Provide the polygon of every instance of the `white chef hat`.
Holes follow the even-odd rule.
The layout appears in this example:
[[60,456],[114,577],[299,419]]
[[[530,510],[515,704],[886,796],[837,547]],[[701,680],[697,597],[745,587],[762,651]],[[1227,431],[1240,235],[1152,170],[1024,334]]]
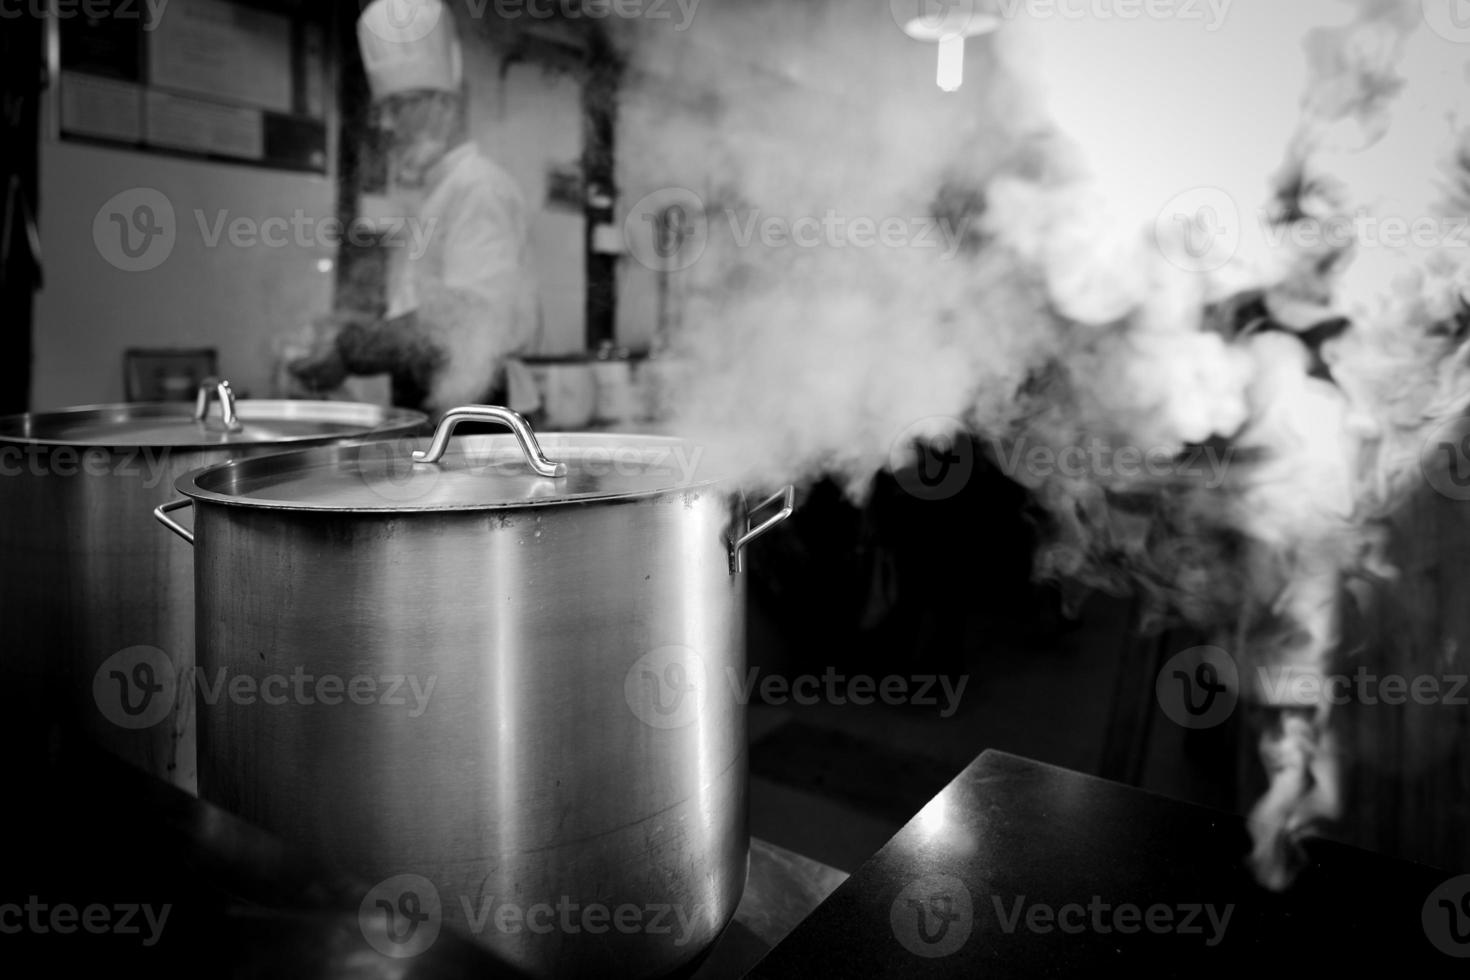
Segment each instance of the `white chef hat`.
[[374,0],[362,13],[357,23],[358,41],[373,98],[378,99],[390,94],[424,89],[459,93],[462,74],[461,53],[453,17],[440,0]]

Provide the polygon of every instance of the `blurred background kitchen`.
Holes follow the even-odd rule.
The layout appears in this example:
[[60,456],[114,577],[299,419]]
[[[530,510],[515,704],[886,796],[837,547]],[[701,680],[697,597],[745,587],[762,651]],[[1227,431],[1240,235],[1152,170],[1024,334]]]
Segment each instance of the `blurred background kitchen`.
[[[1014,282],[979,260],[993,246],[992,181],[1063,182],[1055,131],[1030,87],[1033,49],[1000,31],[945,45],[906,27],[905,5],[816,0],[668,0],[620,17],[609,4],[456,1],[467,136],[511,177],[523,199],[540,324],[533,347],[509,353],[493,386],[545,429],[713,432],[737,414],[757,420],[729,441],[756,476],[802,475],[797,515],[754,549],[748,658],[760,677],[897,677],[931,686],[905,704],[856,704],[843,697],[757,696],[750,709],[752,834],[852,872],[979,752],[993,747],[1231,810],[1250,806],[1255,749],[1242,720],[1192,731],[1164,719],[1154,691],[1161,663],[1203,637],[1161,628],[1145,588],[1088,589],[1035,574],[1038,548],[1055,533],[1034,494],[998,463],[993,442],[921,424],[978,404],[982,419],[1002,419],[1033,346],[1051,342]],[[306,396],[289,366],[324,342],[318,325],[336,309],[387,306],[385,239],[403,224],[357,38],[358,3],[210,0],[97,4],[8,21],[3,37],[6,108],[3,296],[8,352],[0,402],[8,412],[130,400],[191,398],[199,378],[220,373],[245,397]],[[1086,61],[1047,63],[1065,104],[1050,108],[1085,131],[1228,157],[1245,141],[1279,163],[1298,112],[1305,15],[1225,24],[1220,57],[1255,99],[1213,103],[1218,64],[1183,74],[1161,34],[1138,41],[1154,74],[1105,87]],[[1463,748],[1430,767],[1390,763],[1373,777],[1412,791],[1352,839],[1408,857],[1462,865],[1466,858]],[[1419,551],[1423,567],[1450,569],[1464,522],[1437,503]],[[394,389],[382,373],[346,377],[328,396],[387,403]],[[854,219],[897,219],[898,246],[863,247]],[[1166,102],[1198,110],[1186,117],[1128,101],[1140,87],[1180,89]],[[979,338],[950,312],[970,306],[1011,325]],[[1052,229],[1059,249],[1106,229],[1084,225]],[[809,248],[799,238],[832,214],[847,222]],[[1070,290],[1110,288],[1086,268]],[[1442,595],[1454,595],[1454,572],[1443,569]]]

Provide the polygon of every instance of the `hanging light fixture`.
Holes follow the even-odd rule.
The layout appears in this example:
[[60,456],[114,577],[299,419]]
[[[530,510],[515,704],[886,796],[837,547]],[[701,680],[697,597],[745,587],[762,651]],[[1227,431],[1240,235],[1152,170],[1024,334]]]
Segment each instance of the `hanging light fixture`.
[[963,79],[964,47],[966,38],[996,32],[1002,24],[999,16],[979,8],[978,4],[967,2],[951,2],[943,5],[942,11],[912,18],[902,25],[904,32],[913,39],[938,43],[936,82],[940,89],[947,92],[957,91],[961,86]]

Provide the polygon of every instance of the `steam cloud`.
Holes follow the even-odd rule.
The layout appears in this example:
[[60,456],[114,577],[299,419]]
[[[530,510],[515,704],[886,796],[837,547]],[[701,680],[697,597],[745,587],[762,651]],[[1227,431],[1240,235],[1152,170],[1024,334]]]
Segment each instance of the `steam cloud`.
[[[955,420],[1002,445],[1106,446],[1156,452],[1227,440],[1233,464],[1223,489],[1180,478],[1010,473],[1030,485],[1057,518],[1057,541],[1040,565],[1113,589],[1142,587],[1160,610],[1207,624],[1238,614],[1242,585],[1278,592],[1305,567],[1380,569],[1370,523],[1415,479],[1427,427],[1459,411],[1466,391],[1459,330],[1468,248],[1352,240],[1320,245],[1305,234],[1355,219],[1380,232],[1384,221],[1463,217],[1468,196],[1461,133],[1468,46],[1430,30],[1419,0],[1371,3],[1238,1],[1215,31],[1192,19],[1013,19],[996,36],[973,40],[965,88],[946,96],[932,85],[933,47],[907,39],[885,9],[859,11],[846,4],[707,4],[693,29],[676,38],[634,24],[623,39],[632,66],[621,115],[625,201],[664,187],[690,188],[703,200],[707,242],[697,260],[668,279],[683,312],[674,343],[691,366],[680,402],[680,428],[723,450],[745,479],[772,484],[834,473],[858,496],[916,424],[938,432]],[[829,234],[820,247],[741,241],[742,227],[830,216],[936,222],[958,246],[857,247]],[[1352,326],[1321,344],[1305,331],[1341,318]],[[1282,574],[1260,578],[1254,565],[1282,565]]]
[[[884,7],[830,3],[707,3],[692,29],[678,38],[625,24],[630,86],[620,108],[624,200],[672,186],[692,190],[703,203],[697,259],[667,275],[667,292],[682,316],[671,343],[689,367],[678,402],[680,429],[718,450],[748,483],[780,484],[835,474],[860,499],[873,475],[908,447],[907,435],[967,428],[989,440],[998,461],[1018,446],[1082,450],[1113,464],[1140,452],[1178,459],[1205,448],[1228,462],[1223,483],[1207,484],[1186,470],[1142,473],[1111,464],[1068,473],[1007,466],[1054,518],[1053,539],[1038,557],[1037,573],[1144,596],[1156,622],[1178,617],[1229,638],[1232,650],[1264,667],[1247,680],[1323,671],[1339,650],[1344,598],[1395,575],[1384,554],[1386,518],[1426,481],[1426,444],[1470,403],[1470,306],[1470,31],[1453,19],[1449,0],[1235,0],[1215,26],[1181,18],[1010,18],[996,36],[972,40],[964,88],[947,96],[932,85],[933,47],[907,39]],[[1261,743],[1273,785],[1254,813],[1257,876],[1277,888],[1291,879],[1283,842],[1338,809],[1338,761],[1322,705],[1289,720]],[[954,247],[858,247],[827,230],[819,248],[742,239],[742,227],[832,216],[935,221]]]

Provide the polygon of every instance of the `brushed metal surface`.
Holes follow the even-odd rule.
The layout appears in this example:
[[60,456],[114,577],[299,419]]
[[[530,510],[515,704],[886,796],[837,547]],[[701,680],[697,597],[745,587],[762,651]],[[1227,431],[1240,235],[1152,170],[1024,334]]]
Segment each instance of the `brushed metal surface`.
[[[518,439],[512,435],[456,436],[436,451],[435,440],[403,439],[357,446],[331,447],[245,460],[193,474],[179,483],[179,492],[198,498],[255,507],[326,511],[371,510],[399,512],[544,506],[576,501],[601,501],[713,485],[727,477],[696,443],[674,437],[643,435],[584,433],[538,433],[536,446],[548,463],[565,467],[551,477],[535,471]],[[417,457],[435,455],[432,462]]]
[[[715,940],[738,906],[748,867],[746,716],[735,680],[743,676],[745,576],[729,572],[730,540],[749,525],[743,500],[717,488],[703,487],[623,500],[475,512],[301,512],[195,500],[200,796],[373,882],[414,874],[430,882],[443,917],[513,963],[539,975],[658,976],[689,966]],[[548,931],[510,928],[505,908],[600,906],[609,912],[601,932],[559,913]],[[643,910],[631,932],[610,925],[623,905]],[[309,677],[300,688],[270,678]]]
[[[194,659],[193,557],[189,547],[156,524],[151,510],[177,496],[172,485],[185,472],[234,458],[280,451],[274,442],[237,443],[204,448],[54,444],[36,436],[59,417],[96,426],[99,415],[125,419],[150,406],[107,406],[0,420],[0,569],[0,669],[13,699],[3,724],[25,750],[42,752],[53,737],[82,737],[191,793],[196,791],[192,680]],[[156,692],[140,691],[128,663],[112,678],[104,668],[119,652],[144,647]],[[371,435],[386,437],[420,428],[424,415],[375,410],[377,420],[392,422]],[[339,441],[343,431],[361,438],[363,426],[316,435],[316,441]],[[134,719],[117,711],[123,700],[145,710]],[[333,404],[327,417],[364,420],[361,411],[345,414]],[[168,406],[168,412],[189,419],[190,405]],[[313,402],[285,413],[304,419]],[[241,401],[241,418],[251,418],[252,402]],[[144,728],[125,727],[160,716]]]
[[363,403],[302,400],[245,399],[236,402],[236,427],[210,415],[200,422],[187,402],[146,402],[83,406],[0,417],[0,443],[116,447],[121,448],[146,446],[203,449],[227,445],[270,443],[279,449],[314,446],[373,433],[389,436],[416,430],[428,421],[424,413]]

